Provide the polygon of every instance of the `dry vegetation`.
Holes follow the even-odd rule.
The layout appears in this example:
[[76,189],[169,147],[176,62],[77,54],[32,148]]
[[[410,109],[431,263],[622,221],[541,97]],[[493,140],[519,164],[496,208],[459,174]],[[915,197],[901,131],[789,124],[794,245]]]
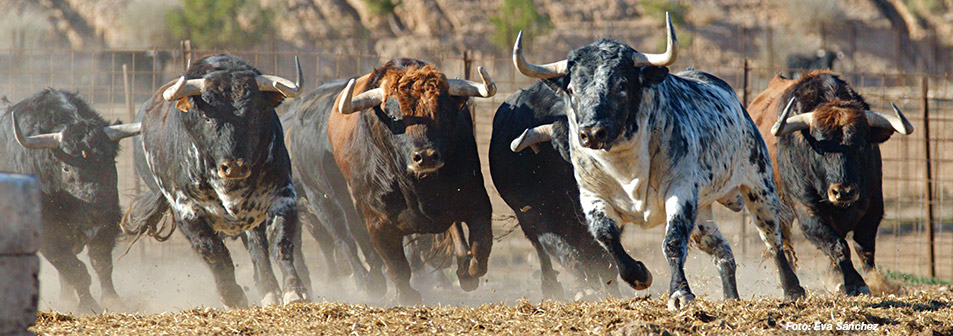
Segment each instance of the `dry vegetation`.
[[178,313],[156,314],[113,314],[77,316],[52,312],[41,313],[33,330],[42,335],[93,334],[235,334],[250,335],[273,334],[392,334],[406,335],[414,333],[467,334],[652,334],[717,335],[744,333],[757,335],[782,333],[787,323],[830,323],[836,331],[838,323],[855,324],[879,324],[877,330],[863,333],[869,335],[950,334],[953,330],[953,311],[949,287],[922,287],[908,290],[908,294],[900,296],[850,298],[836,295],[822,295],[796,301],[773,299],[730,301],[700,299],[685,310],[675,313],[667,311],[664,299],[645,297],[624,300],[614,299],[599,302],[557,303],[548,301],[535,305],[524,300],[514,305],[492,304],[475,307],[407,307],[379,308],[339,303],[314,303],[234,310],[192,309]]

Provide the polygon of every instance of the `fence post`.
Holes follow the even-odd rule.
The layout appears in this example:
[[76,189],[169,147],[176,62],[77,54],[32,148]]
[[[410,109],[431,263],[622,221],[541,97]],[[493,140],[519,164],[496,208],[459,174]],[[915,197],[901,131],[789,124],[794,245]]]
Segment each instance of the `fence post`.
[[182,49],[183,54],[183,67],[184,71],[187,71],[191,61],[192,57],[192,48],[190,40],[183,40],[179,42]]
[[27,330],[37,319],[39,258],[36,254],[40,245],[40,228],[41,213],[38,181],[33,176],[12,174],[0,174],[0,215],[3,219],[0,223],[0,335],[33,335]]
[[[749,60],[746,56],[743,63],[742,97],[742,105],[747,107],[748,103],[750,67]],[[746,234],[747,210],[741,211],[740,231],[742,254],[743,256],[747,255],[747,239]]]
[[933,178],[932,173],[931,162],[929,117],[928,76],[923,74],[921,84],[922,91],[921,91],[923,119],[924,148],[926,161],[925,168],[925,195],[927,199],[927,212],[926,219],[929,247],[930,276],[935,278],[936,274],[934,219]]

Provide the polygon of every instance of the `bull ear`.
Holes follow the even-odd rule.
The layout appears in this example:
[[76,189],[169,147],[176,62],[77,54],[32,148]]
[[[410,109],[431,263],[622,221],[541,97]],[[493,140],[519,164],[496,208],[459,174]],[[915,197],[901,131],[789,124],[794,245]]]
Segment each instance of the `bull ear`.
[[568,87],[570,80],[569,75],[562,76],[548,79],[541,79],[542,82],[558,93],[568,94]]
[[876,127],[871,127],[869,135],[869,143],[881,143],[885,142],[890,139],[895,132],[891,129]]
[[668,67],[649,66],[641,67],[640,75],[640,79],[644,86],[652,86],[656,85],[660,83],[666,78],[669,73]]
[[178,99],[176,103],[176,109],[177,109],[182,112],[189,112],[191,105],[187,96],[182,98]]

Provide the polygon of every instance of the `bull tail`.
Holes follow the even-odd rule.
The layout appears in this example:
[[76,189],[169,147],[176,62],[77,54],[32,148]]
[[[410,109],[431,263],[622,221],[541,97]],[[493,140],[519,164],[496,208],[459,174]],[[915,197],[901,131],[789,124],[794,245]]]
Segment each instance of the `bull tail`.
[[128,253],[131,248],[143,235],[147,235],[160,242],[168,240],[176,228],[174,220],[167,220],[163,221],[165,214],[170,212],[170,208],[167,202],[163,199],[162,194],[156,191],[147,191],[138,197],[129,207],[125,213],[120,223],[120,227],[125,234],[135,236],[134,240],[129,244],[122,256]]

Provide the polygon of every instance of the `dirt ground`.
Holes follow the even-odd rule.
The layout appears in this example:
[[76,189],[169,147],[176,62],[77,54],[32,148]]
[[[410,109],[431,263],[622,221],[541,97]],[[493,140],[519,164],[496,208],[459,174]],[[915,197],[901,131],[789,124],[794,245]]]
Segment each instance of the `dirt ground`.
[[33,330],[44,335],[99,334],[237,334],[245,335],[280,334],[448,334],[603,334],[626,335],[656,334],[683,335],[719,335],[734,334],[763,335],[809,333],[826,330],[832,333],[848,333],[842,328],[856,328],[849,332],[870,335],[948,335],[953,333],[953,312],[949,287],[908,288],[908,295],[879,297],[868,296],[851,298],[832,294],[813,295],[808,298],[795,301],[772,299],[730,301],[702,298],[680,312],[668,312],[664,297],[649,295],[628,299],[611,299],[594,302],[562,303],[547,301],[536,304],[524,299],[512,304],[496,303],[470,307],[448,306],[427,306],[382,308],[342,303],[312,303],[230,310],[197,308],[175,313],[153,314],[112,314],[77,316],[49,311],[41,313]]

